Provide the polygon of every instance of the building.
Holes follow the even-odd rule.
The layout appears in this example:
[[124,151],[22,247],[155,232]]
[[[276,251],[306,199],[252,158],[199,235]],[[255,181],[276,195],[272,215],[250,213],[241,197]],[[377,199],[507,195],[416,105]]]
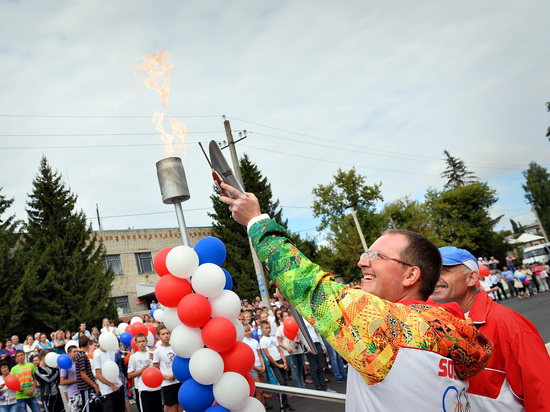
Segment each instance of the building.
[[[149,305],[154,298],[154,288],[159,276],[154,272],[153,262],[157,252],[164,248],[182,245],[181,235],[178,228],[161,229],[115,230],[105,231],[94,232],[106,247],[106,257],[105,266],[113,269],[115,276],[112,286],[111,295],[116,303],[120,317],[149,310]],[[212,234],[212,227],[196,227],[194,228],[187,228],[192,248],[199,240]]]

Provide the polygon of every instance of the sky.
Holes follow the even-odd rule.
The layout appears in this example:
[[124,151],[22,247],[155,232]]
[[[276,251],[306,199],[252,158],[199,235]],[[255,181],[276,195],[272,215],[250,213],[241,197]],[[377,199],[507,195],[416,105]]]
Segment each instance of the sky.
[[[235,145],[239,157],[246,153],[271,183],[274,196],[280,200],[291,231],[314,235],[319,221],[312,216],[313,187],[330,183],[338,169],[349,170],[354,166],[370,185],[380,183],[384,200],[378,207],[406,196],[422,201],[428,188],[441,189],[446,181],[439,176],[445,168],[443,150],[464,161],[468,169],[497,191],[498,201],[491,210],[492,217],[503,216],[496,229],[511,229],[510,218],[525,225],[535,221],[523,194],[524,172],[532,161],[546,168],[550,167],[550,143],[545,136],[550,120],[545,103],[550,100],[549,2],[544,0],[467,2],[461,1],[293,1],[77,1],[32,1],[0,2],[0,194],[16,200],[7,213],[26,220],[25,208],[42,156],[60,173],[95,230],[99,229],[96,207],[104,230],[177,227],[173,205],[163,205],[154,164],[167,155],[151,118],[156,111],[184,122],[188,132],[181,154],[191,197],[183,206],[187,227],[211,225],[211,172],[197,142],[225,141],[224,117],[229,120],[235,139],[247,136]],[[162,107],[160,94],[146,88],[132,69],[147,54],[169,51],[173,65],[168,108]]]

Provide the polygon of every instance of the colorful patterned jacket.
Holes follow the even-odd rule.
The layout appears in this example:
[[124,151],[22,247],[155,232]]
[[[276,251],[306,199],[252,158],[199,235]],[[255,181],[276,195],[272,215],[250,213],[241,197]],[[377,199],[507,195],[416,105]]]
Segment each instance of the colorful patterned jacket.
[[287,231],[272,220],[261,220],[250,227],[249,233],[256,251],[269,277],[276,282],[282,293],[295,307],[346,360],[360,373],[367,384],[372,385],[382,381],[390,371],[400,348],[405,347],[424,349],[452,359],[456,372],[461,379],[466,379],[477,374],[485,367],[492,352],[492,345],[475,327],[471,321],[457,318],[441,307],[429,305],[421,301],[393,303],[358,289],[351,288],[335,282],[332,275],[323,271],[306,257],[294,246]]

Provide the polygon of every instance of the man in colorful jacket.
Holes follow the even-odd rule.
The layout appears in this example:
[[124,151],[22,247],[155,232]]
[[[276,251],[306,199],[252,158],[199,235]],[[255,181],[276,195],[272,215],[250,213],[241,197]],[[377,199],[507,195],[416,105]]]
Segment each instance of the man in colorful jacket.
[[[277,282],[282,293],[297,309],[349,363],[346,411],[418,410],[429,411],[454,410],[466,411],[468,407],[466,380],[481,371],[487,363],[492,349],[490,342],[478,332],[472,322],[456,317],[447,309],[426,304],[425,300],[430,296],[438,280],[441,267],[441,257],[438,250],[429,240],[413,232],[396,230],[385,232],[357,262],[363,274],[362,290],[347,287],[334,281],[334,277],[309,260],[295,247],[287,231],[261,212],[256,198],[252,193],[242,194],[227,184],[221,184],[233,197],[221,196],[220,200],[229,205],[234,219],[247,227],[255,249],[270,278]],[[457,305],[455,314],[462,314]]]
[[432,296],[433,301],[442,303],[457,302],[479,330],[493,342],[493,354],[486,368],[479,374],[471,379],[468,391],[472,410],[493,411],[541,411],[550,409],[550,358],[542,339],[534,325],[520,314],[494,301],[484,292],[477,288],[479,273],[478,265],[473,255],[466,250],[449,246],[440,248],[443,261],[441,277]]

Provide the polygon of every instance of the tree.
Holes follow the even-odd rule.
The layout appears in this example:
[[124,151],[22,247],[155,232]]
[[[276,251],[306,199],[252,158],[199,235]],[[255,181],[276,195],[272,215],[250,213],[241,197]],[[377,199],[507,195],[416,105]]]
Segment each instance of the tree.
[[444,186],[445,189],[454,189],[476,181],[477,177],[472,172],[468,171],[463,161],[450,155],[448,151],[444,149],[444,154],[446,157],[447,168],[443,173],[442,171],[441,177],[447,178],[447,182]]
[[351,281],[359,277],[360,273],[356,268],[357,259],[363,251],[360,239],[354,222],[349,212],[352,207],[355,211],[368,244],[372,243],[384,229],[384,222],[376,212],[374,207],[377,202],[383,200],[380,190],[381,184],[366,185],[366,177],[359,175],[354,168],[349,171],[338,169],[333,181],[327,185],[319,185],[313,189],[314,201],[312,206],[314,216],[322,218],[317,230],[329,229],[327,241],[334,253],[328,267],[333,273],[342,275],[347,282]]
[[[218,194],[214,193],[211,197],[213,203],[214,213],[208,213],[213,220],[213,235],[222,240],[227,247],[227,258],[223,266],[232,276],[234,283],[233,289],[241,299],[245,298],[250,299],[259,295],[258,284],[246,230],[232,218],[226,205],[218,201]],[[282,218],[282,211],[279,205],[279,200],[273,200],[272,189],[267,177],[263,177],[258,167],[245,154],[240,161],[241,173],[245,190],[256,194],[262,211],[268,214],[279,223],[286,227],[287,221]]]
[[424,203],[405,197],[385,205],[381,215],[388,223],[388,227],[391,228],[414,231],[421,234],[436,243],[435,233],[432,226],[428,212]]
[[9,199],[0,193],[0,290],[3,291],[0,295],[0,336],[6,336],[10,333],[6,328],[12,313],[9,301],[11,295],[9,291],[13,291],[15,284],[13,281],[14,275],[19,272],[18,262],[15,258],[15,249],[20,236],[19,230],[21,225],[20,221],[16,220],[14,215],[10,216],[5,216],[6,212],[13,203],[14,199]]
[[533,207],[546,234],[550,233],[550,176],[546,168],[543,167],[534,162],[531,162],[528,169],[522,173],[527,182],[522,185],[525,192],[525,196],[527,200]]
[[518,235],[522,234],[524,230],[523,229],[523,225],[522,227],[521,223],[517,222],[512,219],[510,219],[511,227],[512,225],[512,230],[513,234]]
[[76,197],[65,186],[57,172],[53,172],[44,156],[40,164],[39,172],[33,183],[33,190],[27,203],[28,222],[25,226],[23,246],[16,251],[17,258],[23,262],[23,270],[12,294],[10,304],[12,311],[9,327],[24,334],[55,329],[75,329],[80,322],[100,324],[102,317],[115,317],[117,313],[113,300],[109,299],[113,272],[104,268],[105,251],[102,244],[93,233],[91,226],[87,224],[84,213],[75,211]]

